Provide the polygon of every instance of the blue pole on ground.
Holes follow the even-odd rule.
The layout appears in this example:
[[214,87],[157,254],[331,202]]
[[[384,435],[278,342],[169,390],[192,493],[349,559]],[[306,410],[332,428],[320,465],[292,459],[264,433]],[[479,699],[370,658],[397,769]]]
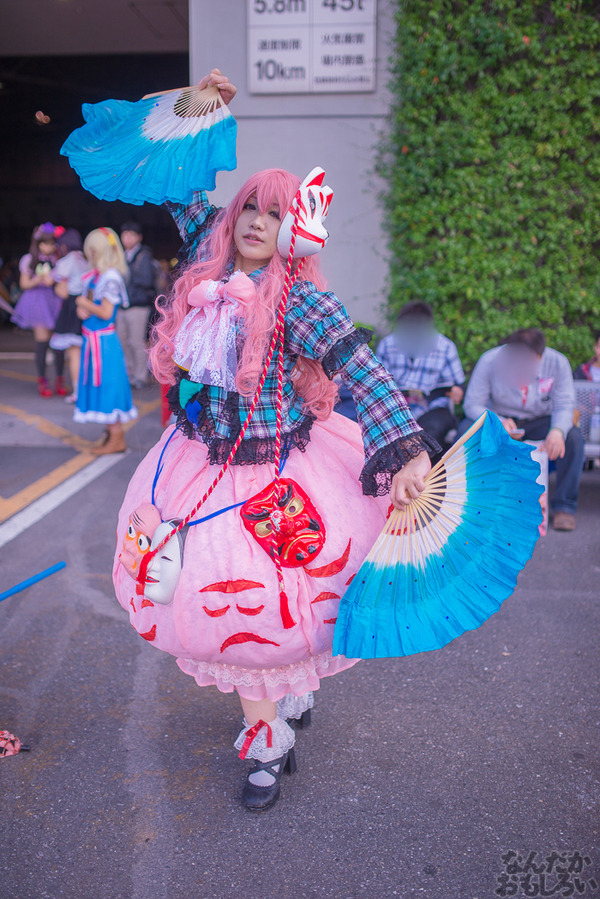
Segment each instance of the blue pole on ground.
[[66,561],[61,561],[39,573],[23,581],[6,591],[0,594],[0,601],[1,601],[21,591],[66,567]]

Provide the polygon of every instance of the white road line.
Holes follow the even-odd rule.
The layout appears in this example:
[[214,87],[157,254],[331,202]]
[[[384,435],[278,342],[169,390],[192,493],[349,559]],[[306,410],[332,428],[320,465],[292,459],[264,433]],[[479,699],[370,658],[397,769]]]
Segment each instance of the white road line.
[[0,548],[14,539],[63,503],[116,464],[123,458],[123,454],[111,454],[99,458],[60,484],[0,525]]

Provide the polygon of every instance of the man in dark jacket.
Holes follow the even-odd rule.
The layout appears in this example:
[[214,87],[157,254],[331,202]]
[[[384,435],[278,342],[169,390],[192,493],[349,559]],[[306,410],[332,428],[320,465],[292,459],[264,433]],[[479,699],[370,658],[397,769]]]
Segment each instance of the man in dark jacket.
[[141,227],[137,222],[128,221],[121,227],[121,239],[129,269],[127,284],[130,306],[126,309],[120,308],[116,320],[117,331],[123,348],[129,377],[132,387],[139,389],[145,385],[148,373],[146,337],[149,315],[155,299],[155,266],[151,250],[142,243],[143,236]]

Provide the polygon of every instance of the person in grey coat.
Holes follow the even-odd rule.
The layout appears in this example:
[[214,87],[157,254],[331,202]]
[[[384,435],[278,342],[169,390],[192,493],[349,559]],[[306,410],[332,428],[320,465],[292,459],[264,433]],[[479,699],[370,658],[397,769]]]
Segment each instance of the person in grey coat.
[[130,304],[128,308],[120,308],[116,320],[116,328],[124,352],[129,380],[133,389],[140,389],[146,384],[148,370],[146,336],[149,317],[156,297],[155,283],[156,273],[152,251],[142,243],[143,236],[141,226],[136,222],[130,221],[123,224],[120,235],[128,266],[129,271],[126,283]]
[[486,410],[491,410],[499,416],[507,432],[526,440],[542,440],[550,461],[556,462],[556,485],[551,503],[554,528],[558,530],[573,530],[584,457],[584,442],[579,428],[573,425],[575,397],[570,364],[564,354],[546,346],[544,334],[535,328],[517,330],[498,346],[485,352],[476,364],[466,392],[463,407],[466,416],[459,428],[460,435]]

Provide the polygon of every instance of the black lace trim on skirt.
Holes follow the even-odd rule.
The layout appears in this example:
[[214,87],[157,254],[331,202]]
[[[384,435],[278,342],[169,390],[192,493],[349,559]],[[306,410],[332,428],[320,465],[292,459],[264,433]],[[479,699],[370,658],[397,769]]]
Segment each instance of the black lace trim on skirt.
[[[170,387],[167,394],[170,411],[175,415],[177,428],[189,439],[199,439],[207,445],[209,464],[224,465],[239,435],[242,425],[239,408],[239,395],[234,392],[228,394],[224,404],[221,423],[228,427],[228,438],[216,437],[214,421],[210,412],[207,388],[203,385],[193,399],[198,401],[202,408],[195,423],[191,421],[179,401],[179,382]],[[275,437],[245,437],[240,444],[232,463],[238,465],[275,463]],[[282,435],[282,449],[281,454],[283,458],[294,448],[304,452],[310,440],[310,431],[316,417],[308,414],[304,421],[293,430]]]
[[355,352],[361,345],[368,344],[374,332],[370,329],[362,327],[354,330],[336,342],[322,359],[322,366],[328,378],[332,379],[335,373],[343,367],[351,359]]
[[429,435],[424,430],[419,433],[400,438],[376,452],[365,465],[360,476],[364,495],[381,496],[389,493],[393,476],[403,468],[405,464],[425,450],[431,456],[437,456],[441,451],[439,444]]

